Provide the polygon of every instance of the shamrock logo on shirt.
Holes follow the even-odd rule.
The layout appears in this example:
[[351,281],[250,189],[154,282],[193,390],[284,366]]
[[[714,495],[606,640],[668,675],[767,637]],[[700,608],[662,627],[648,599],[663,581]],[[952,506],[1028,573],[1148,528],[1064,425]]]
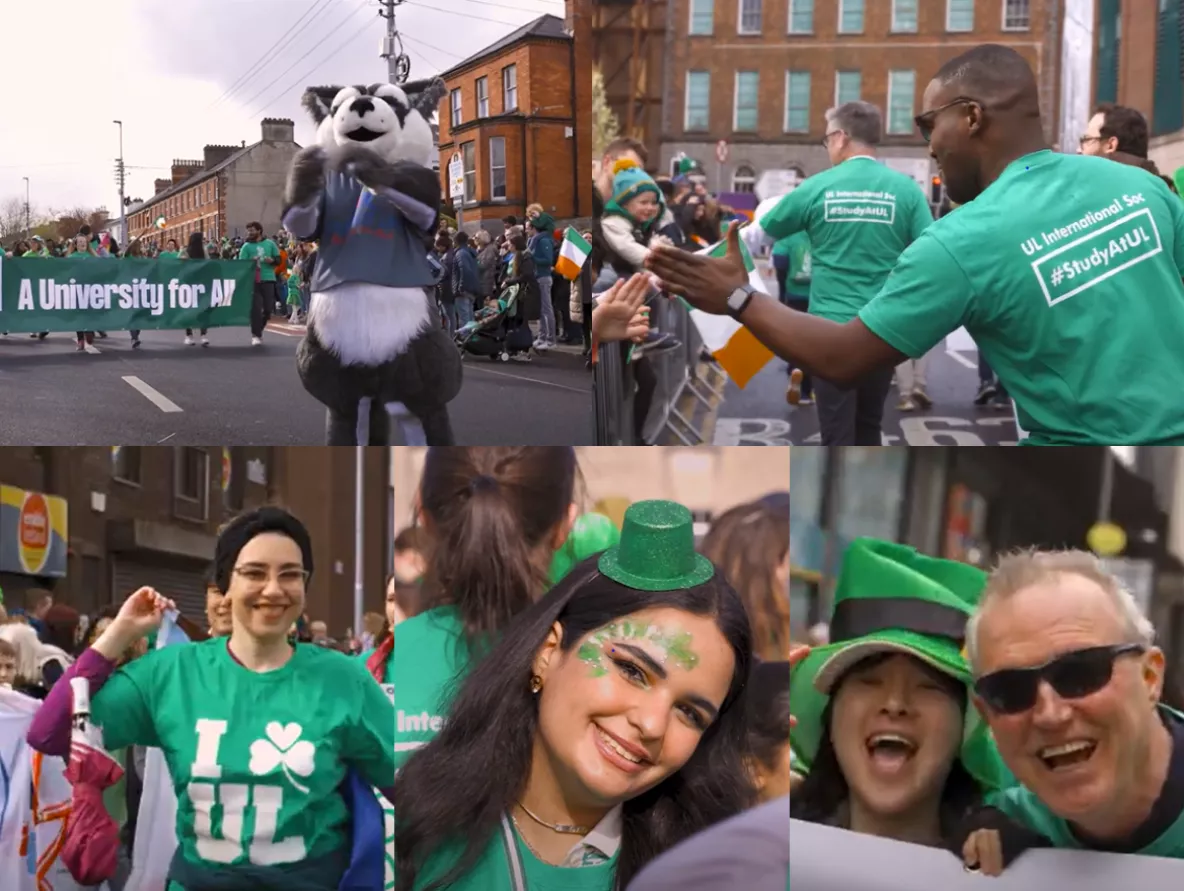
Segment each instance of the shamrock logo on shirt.
[[295,779],[293,773],[305,778],[311,775],[315,766],[315,746],[309,741],[300,739],[303,727],[295,722],[285,725],[272,721],[265,726],[265,739],[256,740],[250,747],[251,759],[248,766],[251,773],[260,776],[273,772],[277,767],[281,768],[288,781],[299,790],[307,794],[310,790]]

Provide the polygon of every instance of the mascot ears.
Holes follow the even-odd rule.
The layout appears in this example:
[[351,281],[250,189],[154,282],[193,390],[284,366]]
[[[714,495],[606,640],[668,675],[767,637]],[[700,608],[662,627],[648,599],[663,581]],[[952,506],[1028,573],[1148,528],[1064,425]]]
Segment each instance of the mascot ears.
[[[425,119],[430,121],[432,114],[436,112],[440,103],[448,93],[447,86],[439,77],[409,82],[398,86],[403,90],[413,109],[419,112]],[[302,99],[302,104],[318,127],[330,114],[333,100],[343,88],[342,86],[320,86],[307,88]],[[360,92],[367,92],[361,88]]]

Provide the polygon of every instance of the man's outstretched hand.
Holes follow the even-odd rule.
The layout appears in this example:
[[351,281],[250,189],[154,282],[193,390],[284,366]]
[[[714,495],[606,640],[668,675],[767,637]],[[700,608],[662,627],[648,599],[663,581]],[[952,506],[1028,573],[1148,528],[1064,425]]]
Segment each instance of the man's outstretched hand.
[[749,278],[740,245],[738,223],[731,223],[726,234],[727,251],[723,257],[710,257],[703,253],[695,254],[675,247],[659,246],[650,251],[645,261],[645,266],[657,276],[664,291],[682,296],[694,307],[708,313],[720,315],[728,313],[727,298],[738,288],[748,283]]
[[609,342],[629,340],[638,341],[649,332],[649,309],[643,305],[653,286],[649,274],[637,273],[627,279],[618,279],[609,290],[600,296],[592,311],[592,334],[599,342]]

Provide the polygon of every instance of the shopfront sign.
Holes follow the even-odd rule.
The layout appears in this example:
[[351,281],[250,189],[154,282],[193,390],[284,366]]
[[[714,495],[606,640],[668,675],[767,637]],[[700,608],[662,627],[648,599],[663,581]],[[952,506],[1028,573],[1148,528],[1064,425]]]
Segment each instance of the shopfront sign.
[[67,574],[68,512],[66,500],[59,497],[0,484],[0,571],[39,577],[63,577]]

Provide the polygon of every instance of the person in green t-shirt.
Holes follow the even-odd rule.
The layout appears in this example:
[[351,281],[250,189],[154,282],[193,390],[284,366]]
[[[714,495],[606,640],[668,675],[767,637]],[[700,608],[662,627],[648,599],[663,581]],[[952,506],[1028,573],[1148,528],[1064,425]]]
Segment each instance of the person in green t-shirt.
[[[856,316],[879,291],[905,248],[914,243],[933,221],[924,193],[913,179],[878,162],[874,154],[883,134],[882,113],[871,103],[856,100],[828,111],[825,143],[833,168],[806,179],[744,231],[751,248],[801,232],[808,233],[812,271],[808,304],[810,314],[844,324]],[[814,387],[822,445],[881,445],[881,425],[884,404],[891,386],[891,370],[874,367],[851,385],[831,383],[824,373],[817,376]]]
[[[780,254],[784,257],[785,270],[782,286],[782,301],[790,308],[800,312],[808,312],[812,279],[813,263],[808,233],[799,231],[777,242],[773,249],[774,259]],[[811,378],[807,371],[791,362],[788,364],[790,383],[787,392],[787,402],[792,405],[809,405],[813,403],[813,388]]]
[[125,601],[117,617],[54,687],[29,731],[29,743],[37,750],[60,755],[69,752],[71,677],[87,677],[92,691],[92,716],[110,750],[141,744],[163,751],[178,800],[176,828],[178,850],[170,869],[170,890],[249,887],[263,891],[336,889],[351,859],[350,813],[340,787],[351,769],[389,797],[393,794],[394,704],[357,659],[318,646],[291,644],[286,632],[304,607],[306,583],[312,568],[312,545],[304,525],[281,508],[265,507],[240,515],[221,531],[215,549],[216,582],[231,604],[233,627],[230,637],[158,649],[114,671],[116,659],[141,637],[156,628],[172,602],[143,587]]
[[247,224],[247,239],[238,253],[238,258],[254,260],[256,265],[255,283],[251,311],[251,323],[252,345],[257,346],[262,343],[262,335],[268,319],[277,302],[276,268],[280,260],[280,252],[278,246],[271,239],[263,237],[263,226],[258,222],[252,222]]
[[158,253],[158,259],[178,259],[180,255],[177,239],[169,238],[166,242],[166,249]]
[[751,806],[757,799],[748,770],[743,693],[754,657],[750,626],[742,601],[710,561],[695,553],[692,514],[686,507],[663,500],[631,504],[625,514],[620,543],[577,564],[560,584],[512,619],[489,653],[464,682],[447,724],[401,768],[395,787],[396,885],[409,891],[605,891],[626,887],[646,862],[679,840]]
[[[848,322],[802,316],[759,294],[749,299],[740,314],[745,325],[775,353],[835,380],[853,383],[869,372],[922,356],[951,333],[964,326],[1016,404],[1019,425],[1030,434],[1025,444],[1184,444],[1184,327],[1184,206],[1160,179],[1141,169],[1089,156],[1056,154],[1048,148],[1042,128],[1037,80],[1026,60],[1012,49],[988,44],[946,62],[926,89],[917,122],[941,168],[950,198],[965,206],[936,222],[903,255],[879,294]],[[728,299],[748,282],[738,250],[720,260],[655,249],[646,263],[675,292],[706,312],[726,313]]]
[[1161,698],[1167,669],[1164,653],[1155,644],[1155,630],[1121,580],[1109,573],[1092,554],[1081,551],[1036,552],[1008,555],[996,566],[967,629],[967,654],[975,676],[976,705],[989,726],[1000,753],[1018,783],[999,792],[991,803],[1013,819],[1046,836],[1059,848],[1081,848],[1184,860],[1184,715],[1164,705]]

